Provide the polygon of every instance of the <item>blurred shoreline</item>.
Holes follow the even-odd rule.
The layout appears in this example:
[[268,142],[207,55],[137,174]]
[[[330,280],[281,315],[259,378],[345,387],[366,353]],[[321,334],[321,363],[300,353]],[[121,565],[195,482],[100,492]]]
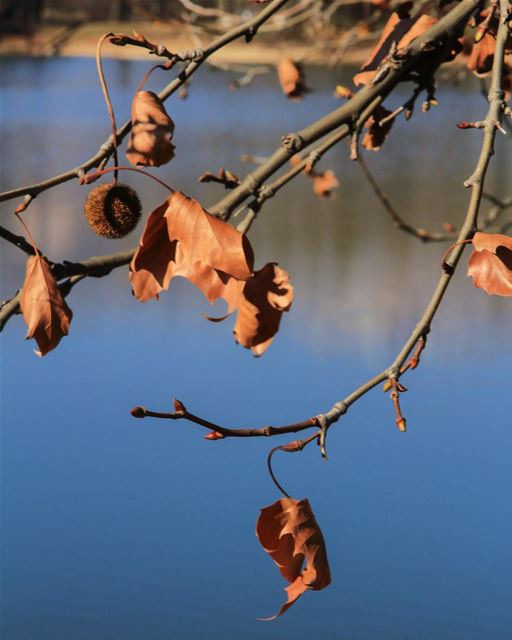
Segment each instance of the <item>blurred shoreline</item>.
[[[109,32],[131,35],[133,31],[143,34],[147,39],[158,44],[164,44],[169,50],[178,52],[201,47],[196,38],[173,26],[151,22],[108,22],[84,23],[64,26],[40,26],[29,34],[9,33],[0,35],[0,56],[63,57],[85,57],[94,56],[98,39],[103,34]],[[300,62],[319,65],[328,63],[325,50],[321,47],[290,39],[276,41],[275,34],[271,37],[263,33],[248,44],[241,38],[222,48],[209,58],[214,62],[229,64],[276,64],[282,57],[290,57]],[[151,56],[147,50],[138,47],[105,45],[101,54],[106,58],[152,60],[157,60],[156,56]],[[373,44],[359,44],[346,51],[343,55],[343,64],[361,65],[368,56]],[[211,35],[200,44],[205,47],[216,37]]]

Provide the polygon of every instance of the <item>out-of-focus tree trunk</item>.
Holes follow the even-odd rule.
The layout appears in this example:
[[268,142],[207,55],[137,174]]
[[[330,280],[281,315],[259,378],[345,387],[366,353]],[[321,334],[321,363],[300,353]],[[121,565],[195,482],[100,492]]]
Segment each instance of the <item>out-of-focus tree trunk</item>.
[[118,21],[125,21],[129,19],[131,13],[130,0],[112,0],[111,4],[110,15],[110,19]]

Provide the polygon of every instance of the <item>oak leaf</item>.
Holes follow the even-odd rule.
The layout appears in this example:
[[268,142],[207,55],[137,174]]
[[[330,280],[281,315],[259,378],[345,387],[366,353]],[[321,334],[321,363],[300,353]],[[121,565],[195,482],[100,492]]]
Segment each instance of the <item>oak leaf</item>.
[[277,69],[278,73],[278,78],[283,92],[288,98],[299,100],[306,91],[305,81],[300,66],[291,59],[289,58],[284,58],[279,61]]
[[241,291],[237,281],[250,279],[253,266],[253,253],[248,239],[234,228],[205,211],[199,203],[179,192],[173,192],[166,201],[150,214],[137,250],[130,265],[130,280],[135,297],[144,302],[157,296],[163,290],[169,288],[172,278],[178,276],[186,278],[198,287],[211,303],[221,296],[226,300],[230,313],[235,307]]
[[20,298],[20,307],[28,330],[27,339],[34,338],[39,348],[37,355],[43,356],[56,347],[63,336],[67,336],[73,313],[66,303],[60,291],[56,280],[46,259],[39,254],[28,258],[26,268],[26,274]]
[[261,356],[269,346],[278,331],[282,313],[290,309],[293,299],[293,287],[289,281],[289,274],[274,263],[267,263],[263,268],[255,272],[252,276],[244,285],[237,306],[237,315],[233,331],[236,342],[251,350],[255,356]]
[[492,234],[477,232],[472,239],[474,250],[469,258],[467,275],[473,278],[474,285],[490,294],[494,294],[502,296],[512,296],[512,238],[499,234]]
[[174,146],[171,141],[174,131],[174,123],[165,110],[163,103],[155,93],[148,91],[139,91],[135,95],[132,105],[132,129],[127,152],[127,157],[131,164],[142,166],[159,166],[168,162],[174,157]]
[[262,547],[273,559],[282,575],[290,584],[286,587],[287,599],[277,614],[263,620],[273,620],[285,612],[306,590],[321,590],[330,584],[331,579],[324,539],[307,499],[298,501],[292,498],[282,498],[271,505],[262,509],[256,527],[256,534]]

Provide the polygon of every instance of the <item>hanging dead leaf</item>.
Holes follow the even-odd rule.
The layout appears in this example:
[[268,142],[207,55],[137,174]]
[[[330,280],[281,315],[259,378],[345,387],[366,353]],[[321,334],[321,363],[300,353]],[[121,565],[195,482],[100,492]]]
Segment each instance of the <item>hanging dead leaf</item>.
[[250,349],[255,356],[260,356],[268,348],[279,328],[282,313],[290,309],[293,299],[293,287],[289,281],[289,275],[275,263],[268,263],[261,269],[255,272],[245,284],[237,306],[237,315],[233,331],[236,342]]
[[72,312],[63,298],[49,264],[43,256],[38,254],[27,259],[26,274],[20,298],[20,307],[28,329],[27,338],[34,338],[39,348],[37,355],[43,356],[56,347],[63,336],[68,334],[72,316]]
[[[420,36],[437,23],[436,19],[426,14],[414,17],[409,16],[405,7],[402,11],[392,13],[384,28],[380,39],[370,54],[369,58],[363,65],[360,72],[354,76],[353,81],[356,86],[370,84],[377,70],[391,50],[394,43],[398,52],[404,49],[416,38]],[[421,66],[415,64],[414,71],[421,74],[433,72],[431,53],[423,57],[429,59],[420,61]]]
[[279,81],[283,92],[289,98],[297,100],[301,98],[306,91],[306,87],[302,71],[299,65],[289,58],[284,58],[279,61],[277,69]]
[[379,105],[365,123],[364,127],[368,129],[363,138],[362,143],[363,147],[369,150],[378,151],[382,145],[394,123],[394,119],[390,119],[383,123],[381,123],[382,120],[392,113],[392,112]]
[[476,287],[481,288],[489,294],[504,296],[512,296],[512,238],[499,234],[492,234],[476,232],[472,240],[474,250],[469,258],[467,275],[472,277]]
[[247,280],[252,274],[254,257],[252,249],[247,237],[222,220],[213,216],[203,209],[199,203],[179,192],[175,192],[168,200],[168,205],[165,215],[167,219],[169,238],[178,241],[183,251],[183,260],[192,265],[199,262],[212,268],[223,272],[240,280]]
[[[282,498],[273,504],[262,509],[256,528],[256,534],[262,547],[272,558],[278,567],[282,575],[290,584],[286,589],[287,599],[277,614],[263,620],[273,620],[285,612],[306,590],[320,590],[330,585],[331,579],[324,539],[307,499],[298,501],[292,498]],[[303,562],[306,566],[302,570]]]
[[315,194],[320,198],[328,198],[331,194],[333,189],[335,189],[339,184],[338,180],[332,170],[327,170],[322,173],[314,173],[313,178],[313,189]]
[[[484,77],[489,76],[492,70],[496,45],[496,36],[498,25],[498,19],[494,17],[487,26],[487,30],[483,31],[480,37],[473,45],[467,65],[468,69],[474,73],[477,77]],[[512,82],[512,32],[510,32],[505,43],[505,54],[503,63],[502,80],[502,85],[505,92],[505,100],[509,101]]]
[[168,205],[168,200],[155,209],[148,218],[137,250],[131,262],[129,278],[135,297],[143,303],[152,298],[158,299],[159,292],[168,288],[174,274],[173,270],[175,265],[176,249],[177,242],[169,240],[165,215]]
[[[313,180],[313,192],[320,198],[328,198],[331,194],[333,189],[339,186],[339,182],[332,170],[327,170],[321,173],[315,171],[309,163],[304,166],[303,172]],[[294,168],[303,160],[296,154],[290,157],[290,163]]]
[[159,292],[169,287],[173,277],[178,276],[186,278],[198,287],[211,303],[221,296],[227,301],[229,313],[236,307],[240,294],[239,280],[246,280],[251,276],[253,265],[253,253],[248,239],[234,228],[205,211],[199,203],[179,192],[173,192],[163,204],[152,212],[149,217],[137,250],[130,266],[130,280],[135,297],[144,302],[152,297],[157,298]]
[[468,69],[474,73],[478,77],[483,77],[489,74],[492,69],[496,44],[496,36],[488,32],[483,35],[483,36],[478,42],[474,44],[467,65]]
[[127,157],[131,164],[142,166],[159,166],[168,162],[174,157],[174,146],[171,141],[174,131],[174,123],[165,110],[163,103],[155,93],[148,91],[139,91],[135,95],[132,105],[132,129],[127,152]]

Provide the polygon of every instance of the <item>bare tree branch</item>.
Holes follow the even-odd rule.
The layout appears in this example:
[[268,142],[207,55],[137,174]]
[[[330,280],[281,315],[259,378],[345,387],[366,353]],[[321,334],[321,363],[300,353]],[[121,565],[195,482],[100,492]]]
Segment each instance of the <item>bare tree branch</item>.
[[479,0],[463,0],[458,5],[421,36],[413,40],[397,60],[386,62],[379,72],[381,79],[374,84],[364,87],[342,106],[298,132],[290,134],[284,138],[281,147],[275,151],[269,159],[247,175],[240,185],[219,202],[210,208],[211,213],[218,215],[224,219],[229,219],[231,212],[248,197],[256,195],[266,179],[286,163],[291,155],[295,154],[327,134],[343,125],[351,127],[368,106],[379,96],[384,99],[418,60],[422,58],[430,44],[455,31],[471,14],[479,4]]
[[[315,417],[309,427],[305,426],[307,421],[298,424],[303,428],[322,426],[327,429],[344,415],[352,404],[384,380],[390,380],[393,389],[392,396],[397,412],[397,426],[405,431],[405,422],[398,404],[399,379],[403,372],[414,366],[402,367],[419,341],[423,341],[420,349],[416,349],[415,357],[419,359],[419,353],[424,346],[424,341],[430,330],[432,322],[440,305],[459,262],[465,247],[464,243],[472,237],[476,228],[486,172],[493,152],[496,131],[501,121],[504,101],[504,93],[502,87],[502,75],[505,45],[508,33],[508,26],[506,20],[507,0],[500,0],[501,14],[497,38],[489,97],[489,108],[484,122],[482,147],[474,170],[470,178],[465,182],[465,186],[472,189],[464,221],[455,243],[443,265],[443,269],[437,285],[423,314],[409,337],[389,367],[379,373],[356,389],[344,399],[335,403],[330,410]],[[241,430],[245,436],[262,435],[261,430]],[[157,414],[157,417],[168,417],[176,420],[175,414]],[[144,415],[155,414],[144,409]],[[215,430],[219,431],[219,426],[215,424]],[[188,419],[187,414],[179,416]],[[279,432],[267,435],[279,435]]]
[[[159,97],[164,101],[185,83],[209,56],[233,41],[244,36],[248,41],[252,39],[261,25],[289,1],[287,0],[274,0],[257,15],[257,16],[217,38],[192,61],[183,70],[179,75],[175,78],[159,93]],[[97,153],[77,167],[44,181],[11,190],[0,194],[0,202],[9,200],[17,197],[29,195],[33,198],[44,191],[75,178],[79,178],[87,171],[98,166],[110,157],[113,152],[113,140],[111,135],[100,147]],[[131,129],[131,121],[128,121],[117,130],[117,139],[119,143],[127,136]]]

